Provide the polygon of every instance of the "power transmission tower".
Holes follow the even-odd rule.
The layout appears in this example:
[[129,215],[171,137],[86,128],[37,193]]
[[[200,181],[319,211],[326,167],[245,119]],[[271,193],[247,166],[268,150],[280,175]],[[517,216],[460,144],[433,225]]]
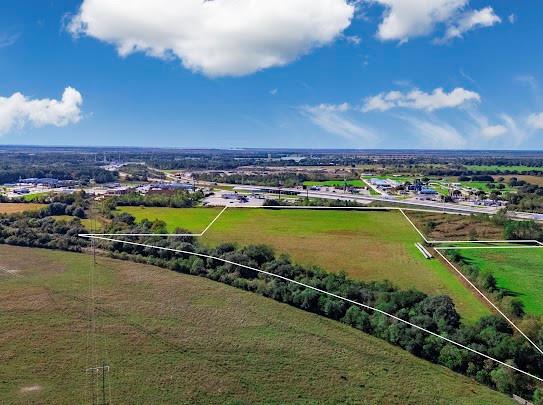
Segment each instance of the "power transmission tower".
[[[92,384],[92,405],[105,405],[109,404],[106,394],[106,373],[110,371],[110,367],[103,362],[101,366],[93,367],[86,369],[87,374],[90,374],[92,379],[91,386]],[[100,375],[101,373],[101,394],[99,399],[96,393],[96,377]]]

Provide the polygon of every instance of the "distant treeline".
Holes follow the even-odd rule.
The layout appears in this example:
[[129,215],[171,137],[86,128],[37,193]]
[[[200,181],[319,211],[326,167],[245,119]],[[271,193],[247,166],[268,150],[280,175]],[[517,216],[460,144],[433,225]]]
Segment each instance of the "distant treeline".
[[515,210],[521,211],[543,213],[543,187],[535,185],[527,184],[518,188],[516,193],[510,193],[507,195],[507,199],[510,203],[509,208]]
[[97,183],[103,183],[115,181],[117,178],[117,173],[104,170],[93,159],[86,155],[77,155],[57,153],[51,152],[52,153],[30,154],[25,154],[21,153],[13,154],[3,154],[0,164],[0,184],[17,182],[20,178],[56,178],[62,180],[74,180],[86,183],[93,177]]
[[301,173],[292,171],[290,172],[284,172],[269,174],[227,174],[229,175],[212,173],[196,173],[195,177],[197,180],[220,183],[222,182],[232,184],[242,184],[259,186],[280,187],[293,187],[302,185],[306,181],[315,181],[330,180],[334,178],[323,174],[313,173]]
[[191,192],[180,190],[179,191],[159,193],[152,193],[144,195],[136,192],[110,198],[103,203],[101,209],[104,214],[108,214],[118,206],[136,206],[159,207],[186,208],[193,207],[200,203],[204,196],[201,191]]
[[264,203],[265,206],[296,206],[319,207],[368,207],[367,205],[358,203],[358,202],[351,200],[342,200],[338,199],[334,200],[327,199],[313,198],[299,198],[298,200],[274,199],[266,199]]

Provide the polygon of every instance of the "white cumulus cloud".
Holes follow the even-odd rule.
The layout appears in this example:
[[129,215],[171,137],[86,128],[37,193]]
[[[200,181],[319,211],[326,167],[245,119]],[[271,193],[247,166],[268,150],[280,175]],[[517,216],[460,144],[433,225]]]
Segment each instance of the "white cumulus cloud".
[[78,122],[81,118],[81,107],[83,99],[80,93],[75,89],[67,86],[60,100],[50,99],[31,99],[18,92],[8,97],[0,97],[0,134],[5,133],[15,128],[22,128],[26,125],[31,125],[37,127],[41,127],[47,125],[51,125],[59,127]]
[[450,39],[461,36],[465,32],[476,28],[492,26],[502,20],[496,15],[491,7],[486,7],[480,10],[466,10],[470,0],[366,0],[367,2],[381,4],[385,9],[382,20],[378,28],[377,37],[383,41],[390,40],[405,42],[411,38],[431,35],[439,24],[447,27],[445,38]]
[[473,10],[465,13],[454,23],[449,26],[442,41],[446,41],[455,38],[459,38],[466,32],[477,28],[490,27],[501,22],[501,18],[495,14],[493,8],[489,6],[479,10]]
[[75,36],[86,35],[115,45],[120,55],[125,56],[135,52],[143,52],[150,56],[162,58],[179,58],[186,68],[210,76],[237,76],[249,74],[267,68],[285,65],[313,49],[331,43],[350,25],[356,7],[347,0],[215,0],[211,1],[195,0],[84,0],[78,12],[70,21],[67,29]]
[[527,120],[528,125],[533,128],[536,129],[543,129],[543,112],[539,112],[541,113],[534,113],[529,116]]
[[441,88],[436,88],[433,92],[429,93],[416,89],[406,93],[398,91],[392,91],[367,98],[362,108],[364,112],[373,111],[386,111],[393,108],[406,108],[429,111],[430,112],[438,109],[458,107],[470,101],[479,102],[481,98],[478,93],[461,88],[456,88],[448,93]]
[[395,40],[406,41],[410,38],[427,35],[431,33],[434,29],[436,24],[445,22],[449,20],[461,9],[466,6],[469,0],[373,0],[373,2],[381,4],[385,7],[385,11],[383,19],[378,28],[378,37],[382,40]]

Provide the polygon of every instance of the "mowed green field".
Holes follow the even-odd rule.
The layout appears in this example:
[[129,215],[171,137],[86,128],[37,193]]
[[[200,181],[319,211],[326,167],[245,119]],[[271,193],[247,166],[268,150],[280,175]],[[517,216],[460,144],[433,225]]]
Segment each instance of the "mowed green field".
[[460,254],[470,262],[474,264],[482,270],[491,272],[496,278],[498,287],[507,289],[524,303],[525,310],[528,314],[543,315],[543,248],[539,249],[479,249],[459,250]]
[[[103,226],[101,222],[99,221],[93,221],[92,219],[88,218],[82,218],[84,219],[79,219],[81,223],[86,230],[90,231],[97,230],[95,231],[101,230]],[[68,215],[58,215],[54,216],[51,217],[58,221],[62,221],[69,222],[73,221],[76,217]]]
[[316,265],[333,272],[345,271],[350,277],[361,280],[390,280],[397,286],[404,289],[414,288],[432,295],[450,295],[464,319],[472,321],[490,312],[458,279],[446,266],[436,259],[426,260],[414,245],[422,239],[400,212],[286,209],[282,210],[260,209],[242,209],[230,208],[219,218],[203,237],[203,242],[214,245],[223,242],[236,242],[242,245],[249,244],[264,244],[272,246],[280,253],[288,253],[296,262],[311,265]]
[[[454,301],[459,312],[465,321],[474,321],[490,313],[487,307],[441,262],[435,259],[425,260],[414,244],[422,239],[398,211],[386,212],[381,211],[299,210],[241,209],[229,208],[213,225],[202,239],[203,243],[214,245],[225,242],[235,242],[242,245],[251,244],[266,244],[275,248],[278,253],[287,253],[298,263],[316,265],[333,272],[345,271],[352,278],[369,281],[378,280],[389,280],[399,287],[405,289],[414,288],[432,295],[449,295]],[[121,207],[120,209],[133,215],[139,220],[147,218],[164,220],[171,232],[178,227],[194,232],[201,232],[220,210],[212,208],[191,208],[185,209],[165,208]]]
[[505,192],[511,191],[513,188],[504,183],[505,188],[501,190],[495,189],[497,188],[492,189],[489,185],[493,185],[495,186],[501,183],[493,182],[470,181],[463,181],[459,183],[464,187],[466,187],[470,188],[487,192],[490,192],[498,190],[498,191]]
[[364,187],[367,185],[361,180],[349,180],[345,181],[341,180],[329,180],[327,181],[307,181],[303,183],[306,186],[313,186],[336,187],[342,187],[346,186],[349,187]]
[[3,404],[50,403],[60,404],[92,403],[90,387],[85,370],[106,361],[110,368],[106,382],[106,402],[111,403],[231,404],[246,403],[304,403],[501,404],[514,403],[508,398],[447,369],[419,359],[402,350],[340,323],[219,283],[150,266],[99,258],[94,277],[96,335],[89,332],[89,274],[91,263],[89,255],[0,245],[0,360],[0,397]]
[[126,212],[134,216],[138,222],[144,219],[155,220],[157,219],[166,222],[168,232],[174,232],[176,228],[181,228],[193,233],[198,233],[204,230],[209,223],[219,214],[222,208],[192,208],[188,209],[153,207],[135,207],[130,206],[126,207],[118,207],[118,211]]

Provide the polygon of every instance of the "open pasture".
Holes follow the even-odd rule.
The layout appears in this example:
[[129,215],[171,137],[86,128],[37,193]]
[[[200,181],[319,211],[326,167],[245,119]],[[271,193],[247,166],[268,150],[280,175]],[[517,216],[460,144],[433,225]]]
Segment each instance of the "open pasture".
[[[78,219],[88,232],[94,231],[98,231],[102,229],[104,225],[100,220],[93,221],[93,220],[88,218],[84,218],[82,219]],[[70,222],[77,218],[76,217],[68,215],[57,215],[51,217],[55,219],[55,221],[61,221]]]
[[36,211],[46,207],[46,204],[28,203],[0,203],[0,214],[10,214],[23,212],[30,211]]
[[522,180],[525,181],[530,184],[541,186],[543,186],[543,176],[525,175],[506,175],[502,176],[498,175],[494,175],[493,178],[496,180],[503,176],[504,180],[504,183],[507,184],[510,180],[511,178],[515,178],[520,181]]
[[[106,402],[111,403],[222,403],[318,403],[325,398],[328,403],[374,403],[510,404],[512,400],[447,369],[417,358],[402,350],[345,325],[223,284],[150,266],[100,258],[94,274],[96,334],[89,332],[89,275],[91,260],[87,255],[0,245],[0,301],[0,360],[0,396],[3,404],[52,403],[92,403],[89,380],[85,373],[87,367],[101,365],[103,359],[110,368],[106,381]],[[97,389],[98,398],[101,402],[101,390]]]
[[361,180],[356,179],[354,180],[339,180],[317,181],[307,181],[303,183],[305,186],[334,187],[345,187],[343,186],[352,187],[364,187],[367,185]]
[[503,239],[503,226],[498,225],[490,221],[488,217],[481,215],[458,215],[446,214],[435,212],[428,212],[406,211],[406,214],[425,235],[430,240],[470,240],[474,239],[483,240],[499,240]]
[[144,219],[165,221],[168,232],[174,232],[177,228],[181,228],[193,233],[198,233],[204,230],[209,223],[218,215],[221,210],[220,208],[191,208],[185,209],[161,207],[152,207],[129,206],[125,207],[118,207],[118,211],[126,212],[134,216],[138,222]]
[[474,320],[490,312],[469,289],[468,290],[451,270],[437,259],[426,260],[416,248],[415,243],[421,241],[420,237],[400,212],[327,210],[309,210],[232,209],[228,209],[207,232],[203,238],[204,243],[215,244],[226,242],[236,242],[241,245],[250,244],[266,244],[275,248],[277,252],[289,254],[296,262],[319,266],[331,272],[345,271],[352,278],[363,280],[389,280],[398,287],[405,289],[413,288],[434,295],[448,295],[454,300],[458,310],[466,320]]
[[503,172],[507,171],[520,173],[537,171],[538,172],[543,172],[543,167],[533,166],[509,165],[510,166],[492,165],[469,165],[465,167],[469,170],[476,172]]
[[523,301],[526,314],[543,315],[543,248],[534,248],[532,249],[469,249],[459,250],[460,254],[464,257],[467,263],[477,266],[480,270],[492,273],[496,279],[498,287],[505,289],[513,296]]
[[[270,245],[279,253],[289,254],[297,263],[319,266],[330,272],[344,271],[352,278],[367,281],[386,280],[403,289],[413,288],[434,295],[448,295],[453,299],[458,310],[465,320],[472,321],[491,312],[459,279],[446,265],[436,259],[426,260],[416,248],[415,243],[423,240],[399,211],[364,211],[289,209],[228,208],[201,239],[202,243],[213,245],[232,241],[241,245],[256,244]],[[221,210],[202,208],[175,209],[170,208],[119,207],[122,211],[132,213],[139,221],[145,218],[163,220],[171,232],[178,227],[197,233],[201,232]]]

